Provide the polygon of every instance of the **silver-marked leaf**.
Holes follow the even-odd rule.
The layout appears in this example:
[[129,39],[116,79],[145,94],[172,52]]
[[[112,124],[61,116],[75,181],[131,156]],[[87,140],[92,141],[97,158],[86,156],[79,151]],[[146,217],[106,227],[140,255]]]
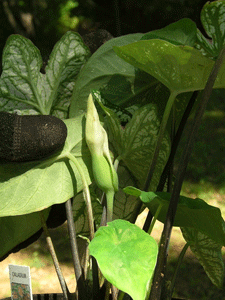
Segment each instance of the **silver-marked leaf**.
[[186,227],[182,227],[181,230],[184,238],[189,244],[192,251],[199,261],[203,267],[206,273],[214,285],[221,289],[223,285],[224,275],[224,265],[222,256],[221,251],[221,246],[204,234],[200,232],[195,229]]
[[199,50],[200,50],[202,54],[209,57],[213,59],[213,58],[217,56],[217,53],[216,53],[214,48],[213,45],[210,40],[204,37],[204,36],[198,28],[197,33],[197,39],[195,47]]
[[65,202],[83,189],[83,184],[81,178],[77,169],[73,162],[68,161],[67,154],[70,153],[76,157],[82,168],[88,184],[91,182],[88,169],[91,169],[91,163],[90,154],[84,139],[84,127],[85,119],[80,118],[64,120],[67,126],[68,133],[65,145],[62,151],[55,154],[44,161],[39,161],[27,163],[5,163],[0,165],[0,216],[10,216],[27,214],[42,210],[54,204]]
[[212,44],[213,56],[216,57],[218,56],[224,45],[225,41],[225,2],[223,1],[214,1],[212,2],[207,2],[204,6],[201,12],[201,21],[204,28],[207,34],[211,39],[212,37]]
[[46,68],[46,74],[42,74],[40,71],[42,64],[42,59],[39,50],[35,47],[31,41],[19,35],[13,35],[8,38],[3,53],[3,71],[0,80],[0,106],[1,110],[10,111],[20,110],[20,111],[33,109],[40,114],[53,114],[64,119],[67,115],[67,111],[70,103],[70,99],[74,85],[76,77],[79,72],[81,67],[86,61],[90,53],[88,49],[84,44],[79,34],[72,32],[67,32],[58,42],[51,53],[49,62]]
[[105,113],[106,115],[105,119],[105,123],[108,135],[109,140],[111,144],[112,144],[118,155],[120,155],[123,148],[123,130],[121,126],[120,121],[117,115],[110,109],[102,104],[101,100],[101,96],[96,92],[94,94],[95,99],[99,102],[98,103]]
[[43,84],[43,74],[40,73],[40,69],[42,65],[42,59],[39,51],[31,41],[19,35],[11,35],[8,39],[4,48],[2,60],[3,60],[3,70],[0,81],[0,106],[9,109],[16,106],[19,102],[23,104],[21,108],[33,106],[41,111],[42,107],[38,107],[41,105],[41,92]]
[[50,56],[50,58],[46,67],[46,89],[45,87],[43,98],[47,101],[46,105],[47,109],[59,109],[57,110],[68,108],[70,104],[70,100],[75,83],[75,80],[82,66],[86,61],[89,54],[89,50],[88,49],[83,42],[82,38],[77,33],[73,32],[67,32],[56,44]]
[[[153,104],[149,104],[142,107],[135,112],[130,122],[126,126],[123,135],[123,149],[120,155],[122,159],[135,178],[136,178],[139,184],[139,187],[142,187],[145,181],[153,155],[158,135],[160,124],[158,117],[157,110],[157,106]],[[154,191],[157,186],[158,182],[169,155],[170,149],[170,141],[169,134],[166,132],[161,145],[161,150],[160,150],[155,171],[150,185],[150,189]]]
[[115,193],[114,202],[114,206],[113,211],[114,219],[122,219],[127,220],[129,221],[133,219],[134,215],[135,213],[136,215],[136,207],[139,202],[138,198],[124,193],[123,188],[129,185],[133,185],[133,186],[137,185],[135,178],[131,176],[130,172],[125,166],[121,165],[119,165],[118,169],[119,187],[119,191]]
[[[174,226],[185,227],[191,227],[197,230],[202,232],[217,243],[224,246],[225,244],[224,225],[224,221],[221,215],[221,212],[219,208],[209,205],[203,200],[198,198],[194,199],[182,196],[180,196],[174,221]],[[144,192],[131,187],[131,188],[125,190],[126,192],[133,195],[139,195],[141,200],[149,209],[154,216],[159,206],[162,206],[159,214],[157,218],[160,222],[165,222],[166,216],[168,210],[171,194],[164,192]],[[134,193],[131,191],[134,190]]]
[[96,233],[94,238],[89,245],[90,254],[96,258],[100,269],[104,277],[117,288],[129,294],[133,300],[144,300],[149,291],[151,279],[152,278],[156,262],[158,250],[158,246],[155,240],[148,234],[135,225],[123,220],[116,220],[109,223],[105,226],[100,227]]

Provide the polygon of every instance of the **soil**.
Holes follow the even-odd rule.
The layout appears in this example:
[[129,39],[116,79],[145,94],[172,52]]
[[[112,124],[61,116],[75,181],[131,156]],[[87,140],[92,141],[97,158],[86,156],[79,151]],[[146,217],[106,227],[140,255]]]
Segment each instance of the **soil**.
[[[32,290],[33,294],[42,293],[62,293],[61,288],[50,257],[45,246],[45,239],[43,234],[40,239],[25,249],[24,249],[17,253],[12,254],[2,262],[0,262],[0,299],[11,296],[9,279],[8,264],[26,265],[30,266],[31,270]],[[69,249],[67,234],[66,229],[66,225],[63,225],[62,228],[51,230],[52,237],[54,245],[58,236],[65,237],[59,244],[59,242],[55,245],[56,251],[59,256],[61,268],[70,291],[74,293],[75,287],[75,279],[70,253],[64,253],[65,249]],[[183,246],[184,242],[174,244],[174,242],[172,242],[172,250],[174,253],[179,253]],[[153,235],[158,238],[162,229],[162,224],[158,222],[155,227]],[[172,241],[182,240],[178,229],[174,229]],[[147,214],[147,210],[142,213],[137,222],[141,226]],[[63,256],[63,262],[61,259]]]
[[[31,272],[32,286],[33,294],[42,293],[62,293],[53,265],[51,264],[47,264],[42,267],[38,268],[39,267],[31,267]],[[12,254],[6,259],[2,262],[0,264],[1,271],[0,276],[0,299],[11,296],[9,279],[8,264],[29,265],[25,262],[30,260],[30,253],[24,250],[19,253]],[[68,286],[71,291],[74,290],[75,282],[72,266],[68,266],[64,264],[61,264],[61,268]],[[42,260],[44,258],[39,258]]]
[[[45,237],[42,235],[40,239],[28,247],[15,254],[12,254],[2,262],[0,262],[0,299],[6,298],[11,296],[8,269],[8,264],[28,265],[31,269],[32,290],[33,294],[44,293],[62,293],[52,262],[45,245]],[[177,291],[174,296],[182,297],[187,299],[198,300],[196,299],[206,300],[210,299],[225,300],[224,292],[219,290],[210,282],[201,266],[188,248],[188,250],[186,254],[181,276],[178,276],[177,285]],[[65,224],[59,228],[51,230],[52,239],[60,262],[61,268],[68,286],[70,292],[74,292],[75,288],[75,281],[71,255],[69,250],[69,243],[66,226]],[[168,257],[170,258],[169,269],[169,273],[173,274],[177,258],[185,243],[183,238],[178,228],[173,228],[169,249],[169,253]],[[163,227],[163,225],[157,221],[152,234],[158,241]],[[144,220],[147,214],[147,209],[138,217],[137,225],[142,226]],[[210,293],[214,293],[212,297],[203,297],[201,296],[204,291],[206,294],[209,289]],[[192,286],[193,292],[193,297],[187,298],[190,294],[190,285]],[[193,281],[198,273],[196,281],[193,285]],[[225,261],[225,251],[223,251],[223,256]]]

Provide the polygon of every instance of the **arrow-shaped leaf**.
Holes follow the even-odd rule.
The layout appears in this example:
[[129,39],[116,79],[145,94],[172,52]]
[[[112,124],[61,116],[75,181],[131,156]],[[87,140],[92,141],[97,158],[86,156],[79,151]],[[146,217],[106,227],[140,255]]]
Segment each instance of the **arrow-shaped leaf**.
[[[140,41],[120,47],[114,47],[115,52],[122,58],[134,66],[150,74],[161,82],[172,92],[179,94],[185,92],[205,89],[204,88],[207,80],[214,64],[214,61],[202,55],[200,51],[188,46],[177,46],[162,40],[155,39],[151,40]],[[216,81],[214,88],[223,88],[225,80],[224,76],[225,63],[221,69]]]

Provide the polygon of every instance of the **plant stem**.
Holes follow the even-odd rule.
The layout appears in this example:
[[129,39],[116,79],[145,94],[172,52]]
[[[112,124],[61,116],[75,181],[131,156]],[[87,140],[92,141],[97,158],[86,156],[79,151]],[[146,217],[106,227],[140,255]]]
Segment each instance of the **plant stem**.
[[119,293],[118,300],[123,300],[125,293],[121,291]]
[[153,216],[150,210],[149,210],[146,218],[142,229],[146,232],[148,232],[150,226],[152,221]]
[[70,240],[72,255],[74,268],[76,281],[77,283],[78,294],[79,300],[85,299],[85,295],[84,282],[81,265],[80,262],[78,248],[77,244],[75,228],[74,223],[72,210],[71,199],[69,199],[65,204],[66,208],[67,222],[68,229]]
[[114,193],[115,195],[114,190],[109,190],[111,191],[107,191],[106,194],[107,210],[107,222],[111,222],[113,219],[113,209]]
[[[169,116],[170,116],[171,110],[173,106],[173,104],[177,95],[175,92],[171,92],[171,93],[168,100],[162,120],[158,135],[158,139],[157,140],[151,165],[150,166],[145,184],[143,190],[147,192],[149,190],[149,186],[155,169],[160,148],[164,135]],[[149,211],[143,227],[144,231],[148,232],[151,221],[152,221],[153,214]],[[138,215],[142,205],[142,204],[141,200],[137,209],[137,215]]]
[[[177,149],[188,118],[195,103],[197,97],[199,93],[198,91],[194,91],[190,99],[183,115],[180,123],[172,143],[171,152],[166,165],[164,168],[163,172],[161,175],[159,183],[157,189],[157,191],[163,191],[164,185],[165,187],[166,180],[168,177],[169,172],[172,166]],[[148,232],[151,222],[153,217],[150,211],[149,211],[143,227],[144,232]]]
[[104,300],[109,300],[110,290],[111,285],[107,280],[105,284],[106,286],[106,290]]
[[121,158],[119,155],[116,159],[115,159],[113,164],[116,171],[117,173],[118,168]]
[[185,254],[189,246],[189,243],[186,243],[181,252],[178,258],[178,260],[176,266],[171,282],[170,288],[171,298],[173,293],[173,292],[175,284],[176,276],[177,278],[178,271],[183,260]]
[[224,47],[215,63],[208,79],[204,90],[202,94],[202,100],[197,109],[192,127],[182,154],[179,165],[178,170],[177,178],[176,178],[170,202],[160,242],[158,258],[156,266],[151,290],[149,300],[159,300],[161,293],[161,287],[165,272],[164,268],[166,264],[167,252],[170,237],[173,224],[178,203],[180,194],[181,187],[183,182],[186,169],[191,153],[194,138],[197,132],[201,122],[201,120],[210,96],[219,70],[222,65],[223,60],[225,55],[225,47]]
[[66,155],[75,165],[78,170],[79,174],[80,174],[83,185],[83,188],[84,198],[86,202],[89,225],[90,235],[90,239],[91,241],[94,237],[94,221],[92,207],[91,198],[89,188],[83,171],[80,165],[77,160],[71,153],[67,153],[67,155]]
[[164,135],[166,127],[171,111],[173,105],[177,94],[176,92],[171,92],[171,93],[167,102],[166,106],[162,119],[160,128],[158,134],[158,136],[152,160],[147,177],[144,187],[143,191],[148,191],[151,180],[157,163],[157,160],[161,145]]
[[64,278],[58,261],[53,244],[47,227],[45,219],[43,215],[42,211],[39,212],[42,224],[43,229],[46,236],[46,240],[50,253],[52,257],[56,272],[63,292],[64,299],[68,300],[69,299],[68,297],[69,291]]
[[161,176],[157,189],[157,191],[163,191],[164,186],[169,172],[170,168],[173,163],[176,152],[183,133],[185,125],[186,125],[188,117],[189,117],[192,109],[194,105],[196,100],[199,93],[199,91],[194,91],[191,97],[183,115],[176,133],[172,143],[171,152],[166,165]]
[[148,234],[151,235],[151,233],[156,221],[159,214],[163,205],[164,204],[160,204],[158,208],[157,209],[152,221],[148,231]]
[[118,300],[118,296],[119,292],[118,288],[114,287],[116,286],[111,285],[112,300]]
[[93,286],[93,291],[92,289],[93,295],[93,300],[95,299],[99,299],[100,287],[99,283],[98,270],[98,265],[96,259],[92,256],[91,255],[92,263],[92,270]]

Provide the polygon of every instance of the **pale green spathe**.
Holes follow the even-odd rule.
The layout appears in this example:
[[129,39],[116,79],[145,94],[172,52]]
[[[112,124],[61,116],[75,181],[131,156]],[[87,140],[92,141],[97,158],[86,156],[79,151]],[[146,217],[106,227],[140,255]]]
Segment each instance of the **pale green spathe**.
[[98,114],[93,101],[92,95],[90,93],[88,100],[87,112],[86,127],[86,132],[85,132],[87,144],[91,153],[92,158],[93,174],[95,178],[96,182],[99,186],[104,192],[111,190],[118,191],[118,180],[117,175],[112,163],[108,146],[108,139],[107,134],[105,130],[102,126],[100,122]]

